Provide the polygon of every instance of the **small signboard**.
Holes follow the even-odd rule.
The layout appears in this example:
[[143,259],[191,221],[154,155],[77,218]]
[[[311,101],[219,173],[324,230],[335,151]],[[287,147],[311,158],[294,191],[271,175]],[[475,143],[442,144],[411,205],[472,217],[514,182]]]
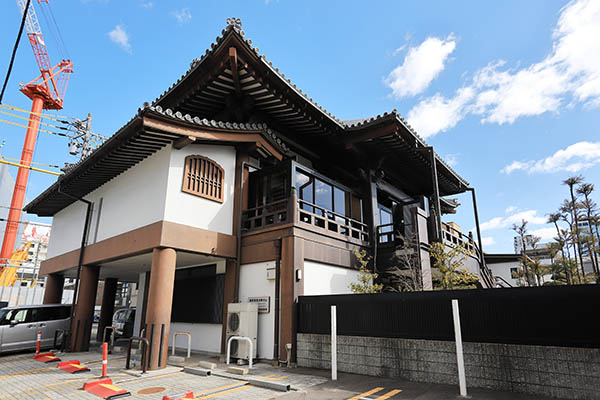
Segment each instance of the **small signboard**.
[[254,303],[258,305],[258,312],[261,313],[269,313],[270,311],[270,296],[261,296],[259,297],[249,297],[248,300],[249,303]]

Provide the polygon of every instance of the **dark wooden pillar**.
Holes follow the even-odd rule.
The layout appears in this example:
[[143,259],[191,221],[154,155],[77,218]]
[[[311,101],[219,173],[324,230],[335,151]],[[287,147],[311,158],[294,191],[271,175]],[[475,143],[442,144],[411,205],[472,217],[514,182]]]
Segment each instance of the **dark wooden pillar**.
[[366,190],[366,200],[365,204],[366,210],[365,214],[366,222],[370,228],[370,240],[372,252],[374,270],[376,270],[377,260],[377,246],[378,242],[377,233],[377,227],[379,223],[378,198],[377,195],[377,185],[375,181],[374,171],[369,170],[367,175]]
[[43,300],[43,304],[59,304],[62,302],[62,298],[64,285],[64,276],[56,273],[52,273],[47,276]]
[[91,331],[99,274],[99,267],[95,266],[82,266],[77,302],[75,306],[75,314],[72,323],[71,351],[74,352],[88,351],[90,342]]
[[176,251],[171,248],[154,248],[153,253],[146,316],[146,337],[149,341],[149,345],[147,357],[149,370],[153,370],[165,368],[167,359],[173,294],[176,262]]
[[115,300],[117,288],[118,280],[115,278],[106,278],[104,281],[104,287],[102,300],[100,317],[99,318],[97,334],[96,340],[100,342],[103,340],[104,328],[112,325],[112,319],[114,312],[115,304]]
[[235,260],[226,260],[226,267],[223,298],[223,315],[222,328],[221,349],[221,353],[225,355],[226,349],[227,312],[228,304],[236,302],[236,284],[238,277],[238,272]]

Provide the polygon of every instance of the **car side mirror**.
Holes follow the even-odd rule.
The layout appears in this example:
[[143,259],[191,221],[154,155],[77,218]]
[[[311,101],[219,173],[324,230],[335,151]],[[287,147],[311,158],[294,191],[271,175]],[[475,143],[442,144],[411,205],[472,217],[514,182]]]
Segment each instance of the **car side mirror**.
[[11,320],[10,323],[10,327],[13,327],[17,325],[18,323],[18,321],[16,320]]

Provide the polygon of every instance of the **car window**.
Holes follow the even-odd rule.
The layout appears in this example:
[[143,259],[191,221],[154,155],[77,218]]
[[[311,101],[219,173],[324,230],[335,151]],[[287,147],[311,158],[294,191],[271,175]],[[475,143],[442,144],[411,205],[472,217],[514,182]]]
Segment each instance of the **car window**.
[[28,319],[27,320],[28,314],[29,309],[18,309],[14,310],[11,310],[7,316],[8,324],[12,321],[16,321],[18,323],[26,322]]
[[60,319],[60,307],[44,307],[40,308],[32,309],[32,321],[34,322],[51,321],[55,320]]
[[5,325],[9,324],[9,320],[7,317],[10,311],[11,310],[7,310],[3,309],[4,310],[0,310],[0,325]]

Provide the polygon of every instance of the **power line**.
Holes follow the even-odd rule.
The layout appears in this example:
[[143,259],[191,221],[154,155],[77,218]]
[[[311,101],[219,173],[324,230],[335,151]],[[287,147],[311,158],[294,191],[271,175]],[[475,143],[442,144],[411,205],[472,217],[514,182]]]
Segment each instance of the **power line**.
[[31,0],[27,0],[27,2],[23,14],[19,30],[13,49],[7,72],[0,95],[0,103],[2,102],[3,96],[10,76],[12,69],[17,50],[20,42],[20,40],[26,19],[27,14],[30,4]]
[[[13,117],[28,121],[35,121],[30,118],[25,117],[15,114],[0,110],[0,113],[7,115],[13,116]],[[52,127],[63,130],[69,131],[70,129],[65,127],[59,126],[52,124],[40,121],[36,121],[40,124]]]
[[[61,168],[57,165],[54,165],[37,162],[33,162],[32,160],[31,164],[35,164],[44,166],[56,168]],[[13,158],[5,157],[0,155],[0,159],[4,159],[12,161],[20,162],[23,160]]]
[[[70,136],[64,133],[61,133],[38,128],[38,130],[44,132],[49,133],[55,135],[66,137],[70,137]],[[2,122],[26,128],[29,126],[6,120],[0,119],[0,122]]]
[[69,124],[70,122],[65,120],[57,119],[60,118],[64,118],[73,120],[76,118],[72,117],[63,116],[55,115],[50,115],[43,113],[38,113],[19,108],[19,107],[14,106],[3,103],[4,104],[0,104],[0,107],[6,108],[15,111],[19,111],[25,113],[36,115],[41,117],[51,119],[62,123]]

